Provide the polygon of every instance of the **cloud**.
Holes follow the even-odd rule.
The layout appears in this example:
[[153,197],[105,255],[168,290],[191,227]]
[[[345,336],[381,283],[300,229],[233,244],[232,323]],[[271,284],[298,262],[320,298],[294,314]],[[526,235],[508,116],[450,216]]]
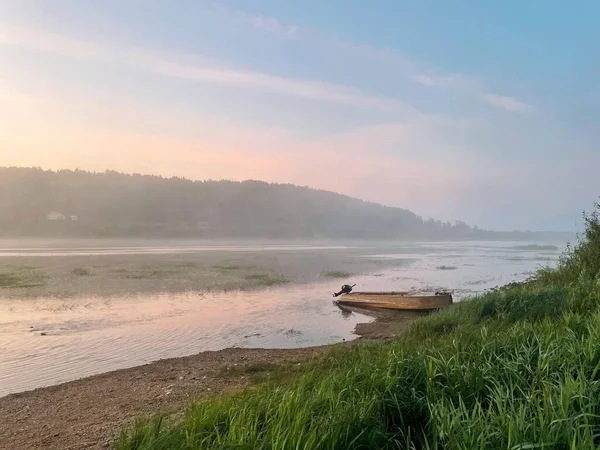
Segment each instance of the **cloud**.
[[[509,114],[491,115],[486,104],[519,114],[532,112],[535,108],[514,98],[492,94],[476,76],[446,73],[408,59],[396,51],[364,46],[261,16],[244,16],[243,23],[228,17],[214,24],[225,36],[237,28],[243,38],[235,51],[260,53],[252,63],[268,62],[270,67],[285,65],[286,74],[301,70],[303,79],[236,67],[201,56],[211,51],[203,48],[195,55],[130,47],[114,42],[114,36],[95,42],[24,28],[0,26],[0,56],[3,45],[52,55],[60,58],[38,58],[53,63],[61,58],[98,62],[113,74],[115,66],[187,81],[185,94],[201,99],[205,91],[216,92],[208,101],[227,103],[222,108],[211,108],[201,101],[168,101],[160,96],[144,95],[138,98],[126,82],[121,89],[85,90],[52,78],[51,73],[35,81],[49,88],[23,89],[24,96],[0,85],[0,148],[14,149],[0,156],[0,164],[37,165],[56,168],[77,166],[99,170],[107,169],[179,175],[194,178],[262,179],[267,181],[288,182],[336,191],[373,201],[409,208],[420,214],[437,217],[470,219],[465,209],[478,212],[470,217],[479,222],[494,213],[482,207],[489,191],[492,205],[501,205],[502,185],[512,186],[513,160],[505,171],[493,177],[505,155],[498,136],[507,135],[519,142],[517,167],[530,164],[521,156],[538,147],[522,141],[536,137],[528,122],[522,131],[513,127],[514,119]],[[255,90],[279,96],[251,109],[256,118],[232,113],[247,91],[250,101],[256,102]],[[404,95],[417,103],[424,92],[426,110],[433,112],[439,102],[447,117],[427,115],[400,100]],[[513,223],[519,215],[507,206],[493,220],[504,215]],[[537,204],[535,194],[527,191],[521,198],[523,205]],[[21,77],[14,71],[12,84],[27,85],[34,77]],[[315,132],[308,132],[308,116],[324,125]],[[230,115],[232,120],[200,113],[202,109]],[[477,183],[476,175],[493,178],[493,184]],[[42,101],[41,96],[57,94],[52,101]],[[158,84],[155,77],[137,77]],[[391,94],[387,97],[372,93],[377,91]],[[293,98],[313,101],[300,104]],[[191,87],[198,82],[209,88]],[[1,109],[9,101],[13,106]],[[278,114],[274,121],[268,114]]]
[[412,77],[413,80],[425,86],[434,87],[450,87],[454,85],[457,81],[457,77],[453,76],[441,76],[435,75],[417,74]]
[[534,111],[534,109],[532,106],[522,102],[512,97],[506,96],[501,96],[493,94],[486,93],[481,95],[481,99],[490,104],[494,106],[500,107],[505,109],[511,111],[522,113],[530,113]]
[[344,54],[364,70],[371,70],[376,76],[378,71],[387,71],[395,77],[400,77],[427,87],[461,91],[466,98],[477,98],[493,106],[520,113],[530,113],[535,110],[532,106],[508,96],[502,96],[486,93],[483,82],[478,76],[458,73],[445,74],[425,63],[409,59],[397,51],[386,48],[380,49],[365,45],[359,45],[350,41],[323,33],[293,25],[283,23],[274,17],[256,16],[240,11],[231,11],[221,7],[218,12],[243,24],[249,25],[264,32],[273,34],[285,39],[304,40],[318,50],[329,48],[331,55]]
[[469,172],[446,166],[442,160],[428,157],[428,145],[423,142],[431,130],[400,123],[359,128],[323,138],[300,139],[293,133],[270,127],[245,126],[234,121],[203,114],[190,114],[175,110],[143,108],[116,98],[114,102],[81,101],[64,95],[54,97],[38,95],[34,106],[28,98],[14,90],[13,101],[0,127],[0,147],[13,150],[0,155],[0,165],[41,166],[54,169],[78,167],[91,170],[103,170],[107,168],[129,172],[140,172],[183,176],[195,179],[259,179],[272,182],[291,183],[340,192],[363,199],[412,209],[417,212],[432,215],[434,211],[455,201],[456,193],[469,178]]
[[73,57],[85,59],[111,59],[111,54],[110,49],[88,42],[71,39],[59,35],[38,30],[18,27],[2,24],[0,22],[0,45],[21,48],[43,52],[52,53]]
[[[256,89],[301,98],[342,104],[365,108],[417,112],[414,108],[398,99],[389,98],[367,94],[356,88],[343,85],[312,80],[290,78],[259,72],[227,67],[201,56],[194,56],[194,63],[180,61],[192,59],[181,55],[159,53],[136,48],[110,47],[41,31],[8,26],[0,27],[0,45],[10,46],[59,55],[65,57],[88,60],[99,60],[126,65],[133,68],[176,78],[203,83],[240,88]],[[263,23],[272,23],[265,19]]]
[[147,68],[158,73],[178,78],[202,82],[242,88],[253,88],[308,99],[326,101],[369,108],[389,110],[405,110],[413,108],[399,100],[365,94],[358,89],[346,86],[312,80],[306,80],[280,77],[264,73],[224,68],[213,66],[193,66],[167,61],[158,61]]
[[[253,89],[312,100],[329,102],[362,108],[418,114],[419,110],[398,98],[371,94],[352,86],[310,79],[299,79],[237,68],[197,55],[192,56],[161,52],[119,45],[104,45],[43,31],[0,24],[0,46],[11,46],[85,60],[100,60],[119,64],[153,73],[208,84],[227,86],[242,89]],[[344,64],[364,73],[375,81],[374,85],[380,84],[382,76],[394,78],[398,76],[426,87],[459,90],[467,97],[476,97],[491,105],[518,113],[531,113],[535,108],[511,97],[486,93],[483,89],[481,80],[474,76],[462,74],[441,74],[436,70],[422,63],[410,60],[393,50],[360,45],[321,33],[282,23],[275,18],[261,15],[252,15],[238,11],[230,11],[218,6],[218,11],[230,20],[287,39],[309,43],[315,51],[327,50],[328,59],[344,54]]]
[[299,30],[298,26],[291,25],[285,25],[275,18],[261,15],[252,15],[242,12],[238,12],[238,15],[242,21],[247,23],[258,29],[271,33],[273,33],[288,37],[297,37]]

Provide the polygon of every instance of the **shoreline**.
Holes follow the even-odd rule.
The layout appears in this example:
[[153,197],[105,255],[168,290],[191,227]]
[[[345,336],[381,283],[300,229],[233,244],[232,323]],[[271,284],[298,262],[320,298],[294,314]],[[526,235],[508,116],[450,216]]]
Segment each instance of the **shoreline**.
[[[0,427],[0,440],[7,448],[32,450],[105,449],[124,424],[129,426],[136,417],[161,412],[174,419],[193,399],[201,399],[249,387],[272,375],[275,379],[285,370],[288,375],[297,364],[302,364],[315,355],[333,348],[394,338],[405,331],[413,318],[419,317],[373,310],[368,313],[361,309],[363,314],[375,317],[374,321],[357,324],[354,330],[357,339],[328,345],[289,349],[249,348],[227,348],[154,361],[132,367],[109,371],[63,383],[0,397],[0,413],[4,419],[4,427]],[[26,304],[28,299],[50,295],[75,303],[80,296],[99,293],[108,296],[118,296],[133,291],[143,294],[166,290],[170,292],[199,288],[225,292],[229,289],[261,289],[266,285],[306,283],[327,279],[330,283],[344,283],[344,277],[326,277],[338,274],[356,276],[360,273],[380,273],[389,268],[411,267],[410,255],[391,248],[377,252],[391,255],[392,259],[379,258],[369,249],[326,252],[276,252],[258,255],[250,253],[163,255],[135,255],[20,257],[0,261],[9,275],[23,279],[26,286],[0,291],[13,293],[8,299],[16,304]],[[431,269],[432,279],[439,280],[457,271],[438,271],[435,266]],[[390,282],[398,283],[397,277]],[[358,257],[366,254],[369,258]]]
[[245,388],[267,380],[273,371],[284,369],[289,371],[318,354],[333,348],[368,341],[379,341],[396,337],[409,326],[410,320],[401,320],[397,315],[374,312],[375,321],[355,326],[358,339],[329,345],[291,349],[229,348],[216,351],[206,351],[183,357],[163,359],[139,366],[111,371],[59,384],[11,394],[0,398],[0,414],[5,424],[0,430],[0,440],[13,450],[54,450],[107,449],[124,424],[130,424],[137,417],[160,412],[167,413],[184,409],[191,401]]

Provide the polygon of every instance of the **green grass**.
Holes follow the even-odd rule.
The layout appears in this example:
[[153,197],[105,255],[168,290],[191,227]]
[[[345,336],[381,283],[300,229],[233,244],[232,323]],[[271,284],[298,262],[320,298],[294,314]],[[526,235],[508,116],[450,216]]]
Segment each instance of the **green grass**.
[[245,366],[244,365],[228,366],[221,371],[221,377],[238,377],[242,376],[247,377],[255,384],[270,383],[277,383],[288,382],[300,373],[304,371],[303,362],[289,362],[284,364],[264,363],[258,363]]
[[47,276],[34,268],[28,267],[5,267],[0,269],[0,288],[10,289],[19,288],[28,288],[44,286]]
[[344,279],[349,278],[355,274],[353,274],[349,272],[341,270],[329,270],[331,271],[327,271],[323,274],[325,278]]
[[539,245],[534,244],[530,245],[522,245],[510,247],[513,249],[520,250],[528,250],[547,251],[556,251],[560,250],[556,246],[552,245]]
[[144,267],[137,269],[123,269],[125,268],[117,269],[112,271],[113,273],[118,275],[122,278],[129,279],[159,279],[166,278],[173,275],[177,273],[177,270],[172,267],[168,266],[166,267]]
[[[407,333],[396,340],[333,348],[325,354],[303,364],[293,376],[274,382],[269,380],[251,389],[190,405],[181,422],[165,426],[160,417],[136,423],[132,428],[124,430],[113,446],[118,450],[197,449],[409,449],[445,450],[492,449],[597,449],[600,445],[600,224],[597,213],[586,217],[587,227],[577,246],[568,249],[556,269],[542,269],[529,280],[504,286],[477,298],[459,303],[413,323]],[[260,366],[255,373],[269,373],[278,369]]]
[[285,284],[291,281],[283,275],[263,274],[252,274],[244,277],[245,280],[249,282],[254,287],[267,287]]
[[176,261],[178,262],[173,262],[168,265],[173,268],[190,269],[199,267],[201,265],[197,262],[193,261]]
[[71,274],[75,276],[92,276],[93,274],[90,270],[82,267],[78,267],[80,268],[76,268],[71,271]]
[[237,271],[254,269],[256,268],[255,266],[239,265],[231,264],[227,264],[229,265],[219,265],[213,266],[215,269],[223,271]]
[[122,278],[129,279],[162,279],[177,275],[186,274],[201,266],[198,262],[192,261],[173,261],[167,263],[137,267],[127,268],[122,267],[111,271],[112,273],[117,275]]
[[457,268],[456,266],[442,265],[435,268],[438,270],[450,271],[451,270],[456,270]]

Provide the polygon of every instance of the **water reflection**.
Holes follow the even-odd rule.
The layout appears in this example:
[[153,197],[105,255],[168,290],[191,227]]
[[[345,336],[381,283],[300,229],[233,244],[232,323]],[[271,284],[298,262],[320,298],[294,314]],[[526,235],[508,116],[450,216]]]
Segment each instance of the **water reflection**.
[[[58,383],[101,372],[147,363],[158,359],[189,355],[202,351],[234,347],[290,348],[328,344],[357,338],[353,331],[357,324],[374,320],[372,316],[356,310],[342,309],[333,304],[331,294],[347,281],[334,280],[322,283],[287,286],[254,292],[208,293],[187,293],[152,295],[135,295],[119,298],[39,298],[27,300],[0,299],[0,395]],[[524,278],[539,266],[539,248],[529,247],[517,250],[519,258],[515,258],[515,249],[506,244],[504,249],[498,244],[440,243],[400,245],[384,254],[377,250],[380,258],[397,257],[411,261],[400,267],[355,277],[350,281],[362,290],[405,290],[420,291],[451,290],[456,301],[498,285]],[[555,261],[560,251],[552,252],[546,247],[543,255]],[[444,266],[452,266],[454,270],[438,270]]]

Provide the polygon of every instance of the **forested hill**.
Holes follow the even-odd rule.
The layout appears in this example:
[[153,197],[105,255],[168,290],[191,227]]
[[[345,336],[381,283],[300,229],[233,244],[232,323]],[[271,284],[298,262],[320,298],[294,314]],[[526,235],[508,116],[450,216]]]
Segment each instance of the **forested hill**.
[[253,238],[426,239],[457,239],[472,238],[531,237],[530,233],[495,233],[472,228],[461,222],[453,224],[423,219],[404,209],[388,207],[355,199],[335,193],[290,185],[272,184],[256,181],[237,182],[227,181],[192,181],[184,179],[142,175],[130,175],[109,171],[102,173],[66,170],[55,172],[32,168],[0,168],[0,236],[138,237]]

